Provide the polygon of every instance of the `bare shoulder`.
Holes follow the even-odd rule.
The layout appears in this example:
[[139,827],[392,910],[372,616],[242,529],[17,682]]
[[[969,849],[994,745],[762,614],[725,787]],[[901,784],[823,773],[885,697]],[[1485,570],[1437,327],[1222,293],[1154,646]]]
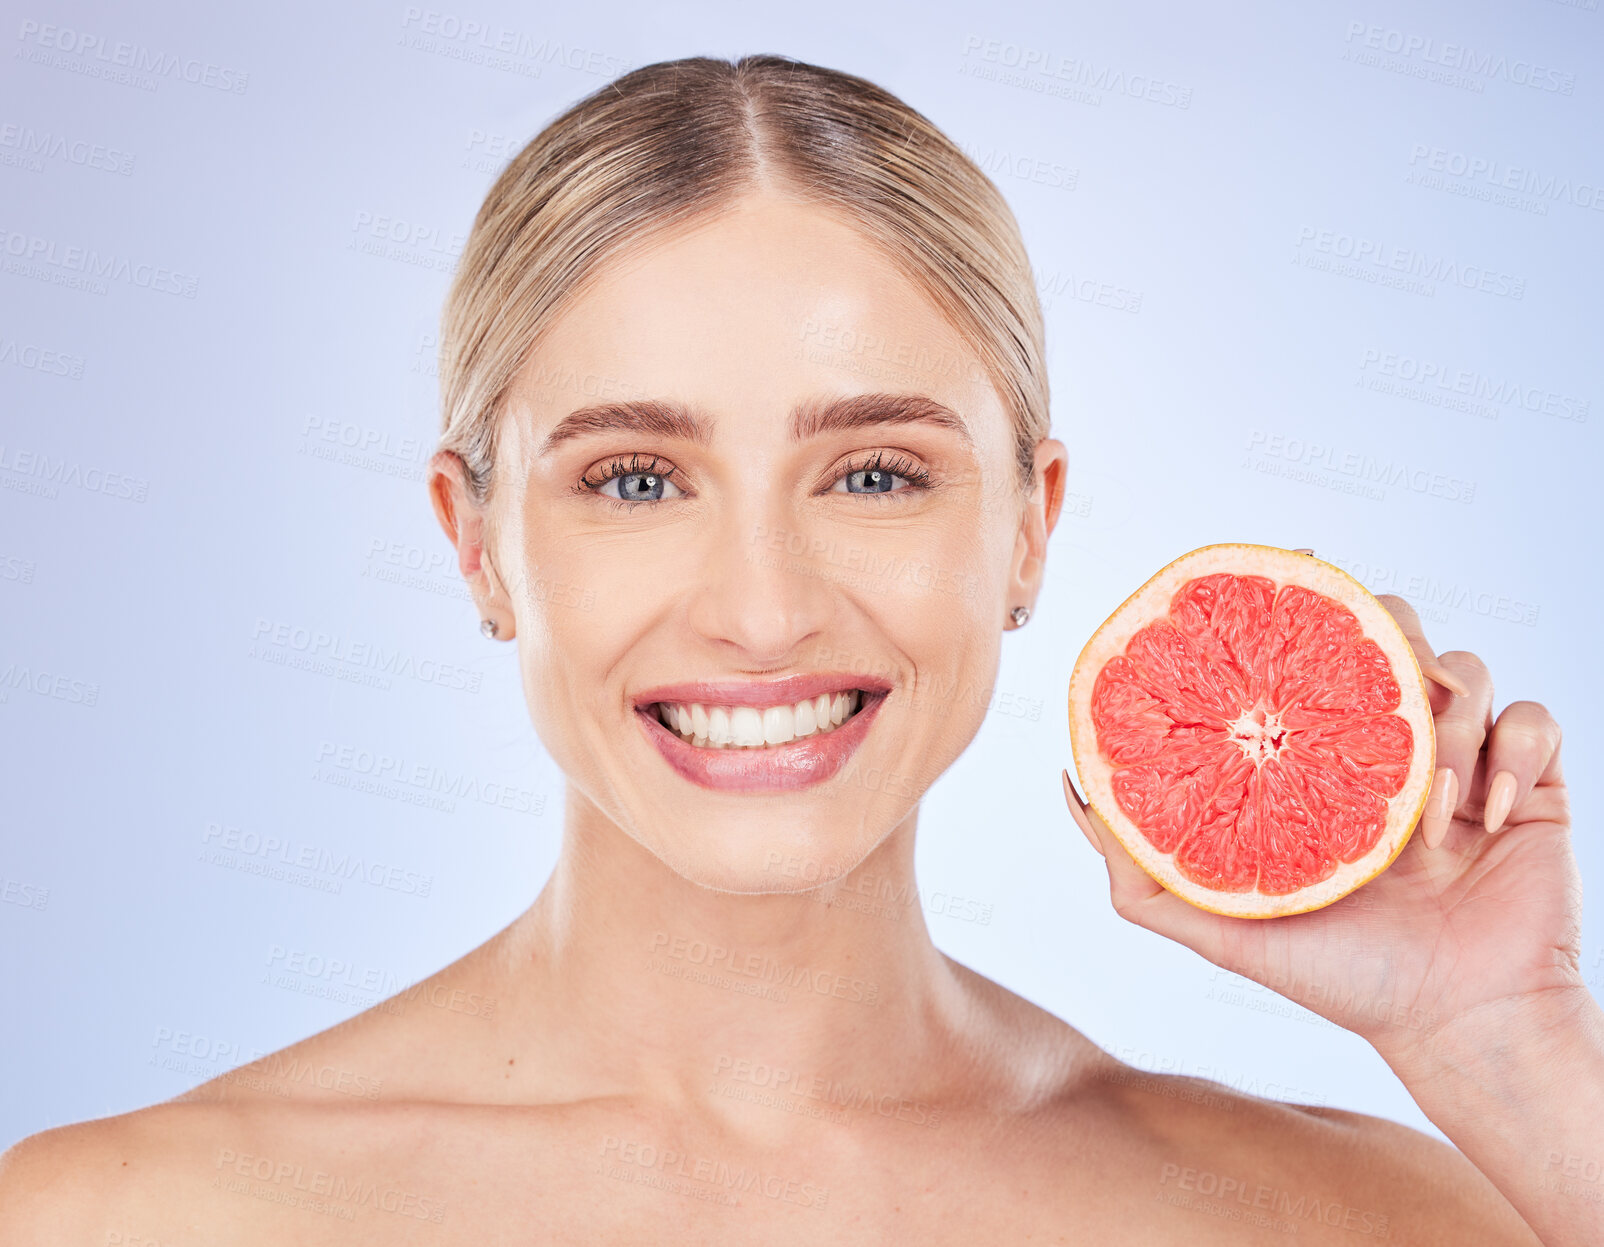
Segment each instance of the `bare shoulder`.
[[23,1140],[0,1158],[0,1242],[11,1247],[65,1247],[77,1244],[194,1242],[198,1231],[238,1244],[294,1242],[310,1245],[353,1242],[349,1222],[367,1208],[404,1209],[406,1221],[437,1219],[442,1203],[437,1185],[420,1198],[409,1162],[423,1153],[439,1119],[424,1105],[243,1100],[208,1102],[179,1099],[113,1117],[48,1130]]
[[1347,1182],[1400,1209],[1392,1222],[1402,1227],[1404,1241],[1458,1243],[1474,1241],[1523,1247],[1540,1247],[1540,1240],[1493,1184],[1457,1148],[1439,1138],[1390,1120],[1339,1108],[1283,1106],[1302,1119],[1311,1144],[1345,1160],[1342,1171]]
[[[334,1175],[356,1190],[370,1167],[389,1168],[395,1155],[431,1133],[430,1103],[452,1100],[439,1052],[487,1040],[495,1002],[459,983],[461,962],[346,1021],[214,1078],[159,1105],[36,1133],[0,1155],[0,1245],[185,1241],[186,1216],[231,1229],[237,1242],[275,1240],[273,1220],[287,1204],[316,1205],[318,1175]],[[310,1242],[302,1225],[296,1241]]]
[[0,1241],[15,1247],[107,1241],[123,1222],[125,1233],[144,1228],[147,1237],[154,1237],[159,1210],[186,1178],[201,1178],[209,1137],[228,1137],[240,1128],[239,1111],[219,1106],[186,1106],[162,1104],[124,1114],[50,1129],[23,1139],[0,1156]]
[[[373,1008],[160,1103],[132,1112],[50,1129],[24,1139],[0,1156],[0,1243],[7,1245],[184,1241],[185,1217],[232,1227],[259,1227],[271,1242],[274,1216],[281,1216],[286,1192],[310,1173],[358,1174],[368,1165],[385,1166],[392,1149],[428,1136],[426,1103],[437,1089],[427,1054],[450,1042],[454,1029],[482,1035],[484,1006],[474,995],[447,985],[444,972]],[[312,1198],[290,1190],[301,1204]]]
[[1442,1140],[1388,1119],[1343,1109],[1292,1104],[1245,1094],[1207,1079],[1145,1072],[1109,1058],[1097,1079],[1117,1101],[1147,1145],[1141,1187],[1145,1199],[1188,1213],[1192,1220],[1215,1217],[1316,1241],[1352,1241],[1355,1234],[1425,1245],[1475,1243],[1513,1247],[1540,1247],[1540,1241],[1499,1191],[1460,1151]]
[[[270,1242],[273,1221],[286,1209],[318,1205],[325,1184],[340,1192],[386,1192],[390,1174],[433,1136],[448,1105],[480,1102],[459,1067],[478,1068],[504,1043],[495,1000],[485,994],[473,972],[484,951],[479,950],[353,1018],[224,1073],[167,1101],[137,1111],[47,1130],[20,1141],[0,1158],[0,1244],[188,1241],[180,1230],[186,1215],[231,1228],[260,1221]],[[338,1230],[341,1209],[334,1209],[327,1226]],[[403,1200],[413,1216],[426,1201]],[[303,1225],[294,1239],[309,1242]]]
[[1012,1132],[1028,1143],[1038,1178],[1066,1188],[1090,1184],[1076,1198],[1143,1210],[1182,1242],[1230,1241],[1278,1241],[1355,1242],[1370,1237],[1419,1244],[1476,1244],[1540,1247],[1540,1241],[1494,1185],[1457,1149],[1440,1139],[1391,1120],[1342,1109],[1299,1105],[1248,1094],[1209,1079],[1151,1072],[1123,1063],[1063,1021],[992,981],[957,964],[991,1030],[1007,1037],[991,1047],[992,1068],[1010,1071],[1001,1096],[991,1084],[985,1094],[994,1108],[1011,1096],[1022,1129]]
[[23,1247],[54,1242],[82,1241],[99,1201],[95,1176],[109,1174],[108,1131],[98,1122],[55,1128],[25,1138],[0,1155],[0,1240]]

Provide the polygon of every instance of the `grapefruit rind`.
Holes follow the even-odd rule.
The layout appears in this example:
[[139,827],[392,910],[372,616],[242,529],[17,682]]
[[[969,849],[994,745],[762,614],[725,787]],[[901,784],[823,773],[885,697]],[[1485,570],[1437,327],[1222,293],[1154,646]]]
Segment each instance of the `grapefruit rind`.
[[[1170,562],[1127,598],[1092,635],[1075,663],[1069,687],[1069,724],[1072,750],[1084,797],[1138,865],[1162,886],[1198,908],[1227,916],[1261,918],[1311,911],[1333,903],[1383,872],[1403,849],[1419,819],[1435,771],[1435,738],[1427,687],[1412,648],[1396,620],[1363,585],[1343,570],[1312,556],[1274,547],[1241,543],[1223,543],[1198,548]],[[1334,599],[1353,611],[1365,633],[1386,655],[1402,695],[1394,712],[1408,721],[1417,743],[1401,790],[1389,799],[1385,831],[1371,850],[1325,879],[1287,895],[1213,890],[1182,876],[1169,854],[1158,851],[1117,803],[1110,780],[1111,770],[1101,758],[1091,714],[1092,688],[1097,675],[1112,657],[1122,654],[1135,632],[1168,612],[1175,591],[1193,579],[1218,573],[1267,576],[1279,586],[1295,584]]]

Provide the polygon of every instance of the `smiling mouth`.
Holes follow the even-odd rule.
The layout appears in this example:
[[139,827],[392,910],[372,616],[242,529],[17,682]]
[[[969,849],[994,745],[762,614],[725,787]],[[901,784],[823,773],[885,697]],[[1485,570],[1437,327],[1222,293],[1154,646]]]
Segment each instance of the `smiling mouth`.
[[691,746],[712,750],[759,750],[781,746],[795,741],[828,735],[853,719],[871,699],[884,694],[851,688],[790,703],[764,707],[668,702],[655,702],[641,709]]

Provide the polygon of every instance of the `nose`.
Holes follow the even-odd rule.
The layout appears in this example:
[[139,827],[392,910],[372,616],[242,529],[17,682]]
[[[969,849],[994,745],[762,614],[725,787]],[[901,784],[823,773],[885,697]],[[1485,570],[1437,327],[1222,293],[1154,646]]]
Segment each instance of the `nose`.
[[787,516],[768,514],[754,518],[749,513],[710,527],[700,551],[689,614],[692,629],[742,667],[770,668],[794,661],[802,644],[823,633],[846,588],[829,577],[828,546],[821,536],[808,533]]

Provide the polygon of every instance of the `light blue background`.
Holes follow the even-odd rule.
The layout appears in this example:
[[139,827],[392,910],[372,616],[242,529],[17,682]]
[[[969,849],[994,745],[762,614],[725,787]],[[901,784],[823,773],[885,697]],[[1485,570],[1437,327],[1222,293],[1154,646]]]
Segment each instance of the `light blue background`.
[[[166,5],[141,11],[6,2],[0,29],[0,626],[0,953],[5,1002],[0,1147],[40,1128],[147,1105],[344,1018],[471,949],[529,905],[554,861],[563,789],[529,726],[510,649],[481,639],[421,483],[437,427],[433,337],[451,261],[498,166],[561,109],[630,66],[687,55],[775,51],[868,76],[924,112],[990,169],[1019,217],[1047,300],[1054,431],[1071,448],[1072,489],[1035,619],[1005,641],[997,711],[924,803],[918,864],[929,924],[941,948],[1063,1017],[1135,1065],[1207,1074],[1248,1091],[1428,1123],[1367,1044],[1117,918],[1102,869],[1064,811],[1057,771],[1070,759],[1063,698],[1079,646],[1113,607],[1169,558],[1214,540],[1305,546],[1418,605],[1437,648],[1476,650],[1495,671],[1498,698],[1545,701],[1564,725],[1582,872],[1598,893],[1599,596],[1604,20],[1595,3],[1230,5],[1230,17],[1180,4],[810,4],[791,14],[704,4],[692,19],[657,5]],[[477,692],[397,675],[384,687],[293,668],[260,635],[285,624],[472,672]],[[222,828],[397,868],[397,887],[276,879],[213,859]],[[514,809],[458,796],[443,810],[352,788],[347,747],[503,786]],[[1421,294],[1319,266],[1348,248],[1488,271],[1519,299],[1443,281]],[[20,265],[28,248],[89,248],[140,275],[155,265],[193,281],[193,298],[113,275],[99,292],[66,286],[66,264]],[[1371,387],[1420,367],[1535,399],[1465,410]],[[41,494],[25,453],[117,475],[110,490],[65,483]],[[120,41],[179,68],[132,84],[111,78]],[[349,967],[276,986],[269,963],[299,954]],[[1465,161],[1526,186],[1497,203],[1487,174],[1420,176]],[[1596,900],[1585,929],[1587,973],[1604,979]],[[1447,43],[1491,65],[1443,81]],[[469,23],[520,49],[487,65]],[[1532,62],[1568,92],[1512,82]],[[403,229],[415,240],[387,255],[374,230]],[[340,458],[341,438],[372,444],[362,462]],[[1360,493],[1366,471],[1405,480]]]

